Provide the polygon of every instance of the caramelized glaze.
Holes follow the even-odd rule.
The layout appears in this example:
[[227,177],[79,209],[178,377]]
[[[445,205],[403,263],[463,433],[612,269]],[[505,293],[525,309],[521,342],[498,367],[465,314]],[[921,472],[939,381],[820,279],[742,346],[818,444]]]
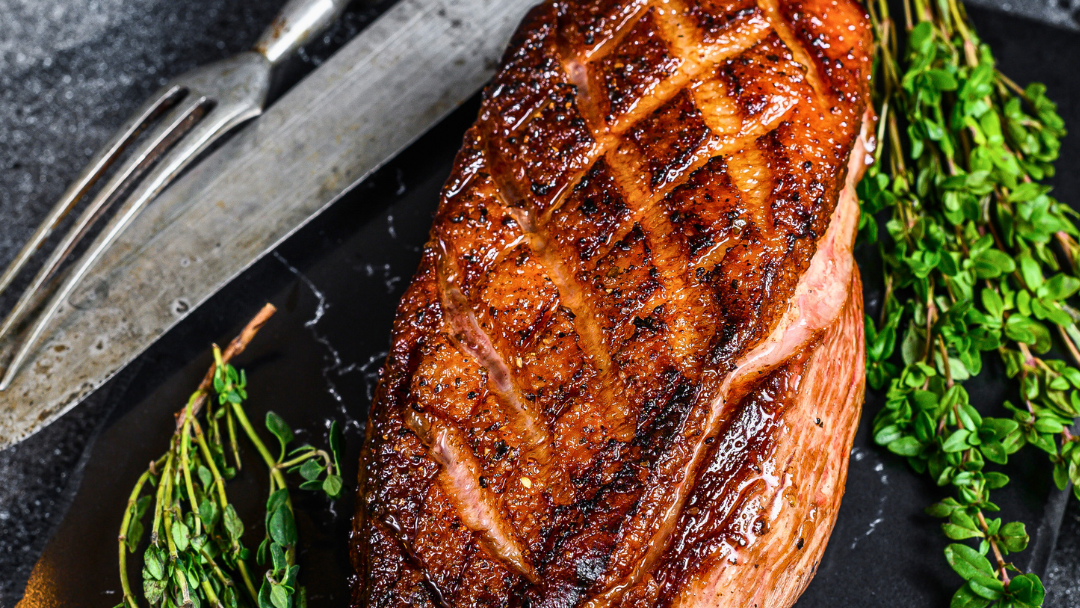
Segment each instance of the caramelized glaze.
[[808,582],[836,515],[862,396],[863,352],[861,297],[851,255],[858,210],[852,187],[863,167],[870,43],[866,17],[855,0],[559,0],[534,7],[511,42],[447,183],[420,267],[399,306],[391,348],[367,428],[352,542],[354,606],[790,606]]

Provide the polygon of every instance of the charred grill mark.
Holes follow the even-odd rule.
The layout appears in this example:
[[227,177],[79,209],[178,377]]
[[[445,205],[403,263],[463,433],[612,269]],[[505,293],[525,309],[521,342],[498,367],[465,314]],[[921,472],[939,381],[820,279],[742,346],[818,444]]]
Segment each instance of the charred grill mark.
[[[559,367],[576,367],[575,371],[563,370],[568,374],[589,372],[582,367],[560,359],[540,360],[544,356],[554,357],[561,352],[552,347],[569,328],[564,324],[559,328],[554,327],[561,309],[558,290],[528,243],[522,243],[507,251],[497,264],[471,304],[478,329],[485,334],[502,361],[506,364],[518,396],[529,417],[543,430],[543,434],[527,444],[526,461],[518,467],[518,475],[528,475],[531,485],[525,486],[531,496],[544,489],[557,504],[569,500],[567,484],[557,463],[553,462],[549,435],[543,413],[544,403],[537,403],[538,394],[550,380],[557,380]],[[563,342],[563,352],[575,356],[581,355],[572,340]],[[535,471],[523,472],[530,462],[538,463]],[[559,388],[573,389],[573,385],[561,384]],[[548,409],[557,408],[556,404],[546,403]],[[544,367],[552,369],[549,375]]]
[[[757,0],[759,6],[766,16],[772,27],[783,42],[790,50],[795,60],[805,69],[807,80],[819,97],[825,98],[828,90],[823,82],[816,63],[811,59],[810,55],[793,32],[790,23],[782,16],[779,0]],[[822,102],[825,107],[831,105],[826,100]]]
[[[543,417],[544,403],[534,403],[547,379],[564,380],[553,389],[557,395],[572,395],[574,376],[568,379],[532,374],[536,350],[567,343],[566,334],[537,338],[549,324],[556,294],[547,281],[548,304],[540,303],[540,311],[520,306],[523,294],[504,268],[522,268],[529,258],[519,226],[530,224],[528,217],[512,218],[515,214],[496,203],[498,192],[488,186],[490,180],[485,178],[460,192],[453,204],[445,207],[442,216],[448,219],[439,241],[444,251],[440,284],[451,333],[458,346],[484,368],[488,382],[498,396],[489,396],[470,379],[476,375],[455,371],[453,358],[432,359],[432,372],[416,374],[413,392],[422,404],[424,395],[434,393],[433,399],[448,399],[470,409],[477,420],[487,419],[487,432],[477,433],[470,427],[470,444],[475,454],[490,453],[495,441],[508,441],[524,451],[508,470],[506,461],[487,467],[488,480],[501,492],[507,488],[516,489],[522,466],[534,461],[539,467],[532,475],[536,490],[531,494],[548,493],[557,503],[566,501],[566,482],[551,454],[550,438]],[[541,293],[545,293],[543,279],[534,274],[529,283],[538,282]],[[457,378],[437,380],[440,372]],[[463,422],[468,413],[463,411],[455,418]],[[481,160],[470,164],[486,166]],[[522,370],[525,360],[530,366]]]
[[832,105],[828,106],[830,114],[838,115],[848,128],[855,129],[867,103],[871,39],[870,31],[863,26],[869,17],[858,3],[836,3],[820,0],[779,0],[778,12],[789,26],[793,36],[807,52],[816,72],[826,86]]
[[[816,177],[814,172],[800,170],[807,163],[814,165],[813,161],[793,156],[784,148],[782,132],[790,129],[790,123],[784,123],[775,131],[762,138],[763,149],[775,171],[776,178],[769,198],[770,203],[767,209],[771,223],[777,231],[798,238],[816,239],[827,223],[821,219],[831,214],[839,189],[828,192],[824,183]],[[834,166],[825,169],[838,169],[830,159],[815,157],[819,164],[826,163]]]
[[597,63],[597,76],[600,89],[604,91],[606,106],[605,118],[609,122],[615,122],[635,107],[640,99],[650,93],[661,82],[673,74],[683,61],[671,53],[657,23],[656,8],[650,8],[614,49]]
[[756,234],[758,230],[752,230],[742,241],[728,249],[722,262],[709,276],[709,282],[713,285],[719,305],[726,313],[720,327],[709,347],[709,363],[724,369],[731,369],[735,361],[752,345],[763,339],[776,320],[777,316],[787,305],[786,299],[768,308],[769,295],[783,291],[776,275],[784,270],[784,253],[766,249]]
[[[674,8],[660,9],[653,7],[632,28],[626,27],[627,36],[639,28],[648,32],[650,41],[658,28],[666,39],[677,41],[673,49],[681,67],[649,96],[641,97],[638,107],[624,116],[616,130],[620,131],[633,124],[638,117],[653,111],[681,92],[686,85],[713,66],[751,47],[766,35],[770,29],[766,20],[759,14],[745,22],[745,31],[733,33],[732,37],[721,37],[704,52],[694,47],[691,41],[698,36],[692,33],[686,15]],[[565,60],[563,66],[567,80],[575,87],[580,116],[596,142],[591,151],[593,159],[619,145],[620,141],[607,127],[611,117],[604,119],[605,110],[600,106],[610,106],[602,100],[604,87],[597,80],[603,72],[603,61],[608,60],[627,65],[610,57],[592,63],[594,74],[591,78],[589,64],[573,59]],[[707,101],[703,107],[709,109],[707,122],[714,132],[710,146],[715,153],[733,146],[741,122],[720,123],[712,118],[725,113],[716,113],[714,105],[724,101],[715,96],[712,105]],[[511,184],[507,197],[512,205],[522,198],[519,189]],[[759,135],[764,126],[750,120],[747,124],[749,131],[741,139],[745,140],[751,131]],[[544,205],[550,211],[563,203],[557,196]],[[696,157],[682,160],[691,160],[691,169],[704,163],[707,159]],[[568,183],[573,183],[582,178],[583,174],[579,170]],[[702,103],[701,95],[695,95],[697,103]],[[628,39],[625,44],[633,46],[633,41]],[[655,176],[656,181],[662,181],[663,177]],[[564,187],[559,193],[568,193]],[[699,82],[692,87],[698,89]]]
[[579,281],[586,286],[594,311],[599,315],[606,350],[611,353],[620,345],[632,328],[629,323],[661,287],[657,279],[657,271],[653,263],[653,255],[640,224],[635,224],[628,235],[618,242],[608,254],[598,261],[593,271],[579,274]]
[[[675,390],[674,379],[680,378],[680,369],[686,367],[670,344],[672,332],[668,327],[674,319],[672,305],[668,303],[655,306],[648,311],[635,316],[632,322],[632,332],[613,357],[619,371],[618,375],[621,409],[607,414],[606,419],[610,435],[620,441],[629,441],[634,445],[640,446],[643,437],[648,437],[656,416],[655,408],[659,404],[671,405],[669,399]],[[643,459],[640,463],[645,464],[649,460]],[[657,378],[664,379],[657,384]]]
[[640,483],[636,466],[617,465],[628,446],[611,441],[597,457],[597,466],[575,481],[583,490],[584,496],[572,505],[558,511],[551,531],[549,543],[542,555],[539,563],[541,587],[526,592],[531,604],[538,607],[578,605],[590,587],[606,569],[610,552],[616,543],[619,524],[633,508]]
[[[606,572],[598,592],[586,605],[590,608],[603,608],[618,600],[629,587],[635,586],[662,556],[687,498],[692,491],[699,467],[710,442],[729,413],[732,400],[745,393],[745,384],[781,364],[804,342],[789,342],[785,337],[789,326],[775,328],[778,337],[757,351],[750,351],[741,357],[742,364],[726,368],[722,361],[710,361],[712,370],[702,378],[698,407],[692,408],[674,437],[678,438],[667,446],[668,454],[652,470],[635,512],[623,525],[620,541],[612,557],[613,567]],[[826,247],[834,255],[840,252],[831,243],[849,243],[851,226],[837,221],[834,229],[824,237],[831,240]],[[799,328],[794,335],[801,336],[806,330]],[[817,279],[807,277],[808,284],[815,284]],[[828,275],[833,281],[845,279]],[[816,272],[827,272],[824,265]],[[856,204],[853,199],[845,204]]]
[[[532,100],[534,119],[526,119],[523,111],[503,113],[502,121],[514,124],[511,129],[494,129],[488,136],[489,146],[502,152],[492,155],[497,174],[504,173],[509,179],[502,179],[504,196],[511,205],[517,205],[528,196],[539,204],[539,212],[558,206],[564,193],[579,179],[590,160],[618,143],[609,134],[603,120],[592,118],[599,110],[596,89],[587,75],[588,67],[573,60],[563,62],[556,75],[553,67],[558,61],[557,51],[529,38],[522,48],[531,49],[537,57],[514,55],[511,66],[541,65],[536,71],[544,75],[553,93],[543,100],[531,93],[523,97]],[[752,45],[768,31],[763,20],[747,25],[748,33],[702,54],[685,51],[673,55],[664,47],[662,30],[667,32],[667,38],[679,40],[684,49],[689,48],[686,39],[686,17],[671,9],[657,11],[655,7],[649,9],[627,33],[621,60],[617,50],[595,64],[604,79],[620,78],[610,68],[619,63],[630,75],[639,74],[643,82],[653,83],[655,73],[672,71],[665,66],[678,64],[685,68],[675,73],[670,86],[647,97],[650,106],[640,108],[637,113],[655,108],[680,92],[682,86],[701,72]],[[497,93],[539,89],[541,83],[535,76],[523,77],[492,85],[488,98],[499,98]],[[534,151],[527,144],[545,136],[556,142]],[[520,157],[519,168],[515,173],[502,159],[519,157],[511,153],[516,148]],[[634,58],[644,66],[637,70],[630,61]],[[560,171],[570,179],[559,180],[555,176]],[[507,74],[515,74],[518,69],[507,69]],[[662,181],[662,177],[654,174],[654,181]],[[545,27],[550,27],[548,18],[543,20]],[[618,87],[619,92],[634,88]],[[652,62],[661,67],[648,68]],[[511,109],[528,105],[518,103]],[[553,116],[544,115],[546,108]]]
[[[589,356],[596,371],[594,379],[598,387],[589,392],[602,411],[608,411],[618,392],[613,386],[610,371],[610,350],[605,345],[605,337],[601,322],[602,316],[596,308],[589,293],[588,285],[573,264],[567,264],[560,254],[549,241],[549,231],[527,218],[520,222],[527,231],[528,243],[541,261],[558,290],[561,304],[568,308],[585,353]],[[557,207],[550,212],[557,212],[562,207]],[[557,418],[565,408],[560,408]]]
[[[602,375],[609,364],[609,355],[601,346],[596,318],[585,299],[572,268],[568,268],[550,249],[545,231],[537,229],[534,218],[542,218],[558,209],[583,171],[571,172],[574,177],[565,181],[556,191],[550,192],[543,190],[540,194],[546,197],[540,205],[524,210],[525,220],[521,222],[528,235],[530,244],[544,265],[559,292],[561,301],[570,310],[584,349],[593,359]],[[568,74],[568,81],[576,84],[571,86],[576,94],[574,99],[563,102],[563,108],[570,102],[576,107],[579,102],[583,102],[582,109],[573,120],[573,130],[593,133],[599,142],[610,141],[609,137],[595,124],[589,129],[589,116],[595,112],[596,104],[587,88],[579,89],[581,85],[587,85],[583,67],[576,69],[571,64],[567,70],[561,62],[560,79]],[[511,194],[506,202],[511,205],[521,204],[520,190],[512,185],[520,180],[511,175],[513,169],[504,164],[495,168],[495,181],[505,187],[500,190]],[[541,128],[535,134],[541,138],[546,134]],[[489,152],[488,157],[497,157],[498,153]],[[528,144],[523,134],[521,144]]]
[[[730,362],[763,337],[786,309],[786,303],[817,249],[817,238],[824,233],[835,205],[845,169],[840,160],[812,142],[815,136],[807,136],[795,126],[803,122],[796,111],[792,122],[784,121],[774,130],[758,139],[753,148],[730,158],[733,178],[756,211],[750,224],[758,229],[746,232],[740,242],[729,250],[711,278],[723,308],[728,311],[723,327],[711,348],[714,363]],[[762,175],[761,167],[772,167],[768,181]],[[818,176],[829,175],[830,191]],[[803,169],[809,161],[814,171]],[[770,238],[762,238],[763,233],[771,234]],[[792,154],[798,148],[803,154]]]
[[604,158],[600,158],[575,187],[565,204],[551,215],[549,228],[553,241],[558,243],[563,256],[579,269],[584,269],[604,253],[613,242],[613,238],[629,220],[632,214],[625,198],[609,169]]
[[812,102],[813,91],[805,83],[803,68],[795,62],[790,51],[778,35],[774,33],[741,55],[723,62],[717,72],[718,79],[724,83],[726,88],[733,96],[746,122],[757,122],[768,125],[774,125],[800,102]]
[[763,15],[754,0],[703,0],[694,4],[689,10],[689,15],[701,31],[703,40],[708,43],[716,42],[724,35],[743,26],[744,22],[754,18],[764,19]]
[[[693,403],[696,393],[695,384],[672,369],[660,375],[661,383],[657,388],[654,378],[650,397],[637,421],[637,431],[630,441],[606,440],[595,454],[590,468],[574,481],[580,489],[578,501],[558,511],[550,533],[548,546],[537,563],[542,584],[527,595],[535,607],[578,605],[591,597],[600,583],[620,539],[622,524],[637,507],[638,497],[655,459],[662,455],[665,440],[679,425]],[[638,335],[629,341],[644,343],[657,337],[662,341],[662,328],[650,326],[662,322],[655,318],[636,323]]]
[[[757,15],[742,22],[743,27],[726,32],[713,42],[703,45],[699,43],[700,34],[680,2],[657,3],[650,11],[657,17],[655,23],[662,36],[667,42],[671,54],[679,60],[678,66],[671,74],[657,82],[649,94],[638,98],[633,109],[620,116],[607,118],[614,132],[620,133],[631,127],[642,117],[650,113],[697,80],[714,65],[740,53],[768,34],[771,28],[764,15]],[[603,66],[596,66],[597,71]]]
[[[666,63],[661,63],[666,69],[654,71],[649,87],[639,94],[621,101],[627,108],[620,113],[613,113],[607,99],[598,104],[604,108],[599,111],[613,133],[621,133],[635,124],[639,120],[667,102],[713,66],[747,49],[769,33],[771,27],[764,18],[746,20],[747,27],[724,37],[719,38],[716,43],[699,48],[692,43],[699,37],[692,26],[688,25],[686,17],[674,8],[658,9],[653,7],[639,23],[637,27],[649,25],[659,31],[662,38],[672,45],[665,53],[675,58],[668,69]],[[617,60],[614,51],[605,58],[611,65],[605,65],[603,61],[593,64],[591,70],[593,74],[588,86],[602,91],[606,90],[603,85],[605,77],[616,64],[620,64],[626,69],[626,59]],[[655,18],[651,24],[644,21],[651,15]],[[627,45],[633,40],[628,36],[622,43]]]
[[[592,309],[605,324],[603,352],[618,348],[615,356],[621,358],[620,370],[635,367],[631,363],[638,360],[656,360],[656,355],[666,353],[665,360],[671,361],[670,348],[666,342],[666,318],[661,318],[663,307],[658,307],[650,314],[637,313],[662,294],[657,271],[650,262],[654,257],[645,241],[645,232],[656,234],[655,218],[649,230],[634,227],[598,261],[594,270],[579,273],[579,284],[591,285]],[[572,223],[599,212],[598,205],[621,210],[614,217],[628,216],[629,212],[622,203],[622,198],[607,172],[605,163],[602,159],[579,186],[569,201],[554,214],[550,225],[564,230],[555,230],[554,234],[567,233],[573,236]],[[614,418],[608,420],[608,433],[617,437],[633,438],[634,425],[618,422],[628,412],[636,412],[641,408],[635,404],[649,399],[655,388],[647,386],[648,370],[641,370],[646,373],[631,377],[606,375],[600,377],[597,404],[601,411],[608,411],[608,404],[621,403],[625,409],[612,412]],[[639,336],[651,332],[651,339],[639,345]],[[581,257],[592,258],[590,246]],[[612,238],[601,226],[603,239]],[[671,281],[680,292],[677,279]],[[634,291],[626,291],[627,286],[633,287]]]
[[[693,105],[693,100],[686,97],[686,95],[680,95],[671,106],[681,106],[679,109],[684,111],[684,119],[689,114],[692,116],[691,112],[697,112],[700,119],[700,113]],[[681,280],[681,276],[677,274],[673,274],[672,278],[667,283],[673,284],[672,293],[677,294],[685,294],[687,291],[686,286]],[[664,230],[665,221],[662,218],[658,221],[654,220],[651,222],[650,229],[646,231],[652,234],[664,234],[670,230]],[[648,217],[649,209],[649,205],[639,209],[635,216],[635,217],[640,219]],[[688,155],[685,145],[683,150],[676,149],[677,152],[681,152],[681,160],[685,159]],[[662,154],[643,154],[643,156],[648,156],[650,159],[663,158]],[[640,129],[637,133],[638,144],[644,139],[639,135],[645,131]],[[622,175],[625,176],[626,174],[633,173],[633,170],[627,171],[624,165]],[[664,175],[653,168],[652,175]],[[682,316],[680,320],[684,322],[683,324],[687,326],[686,316]],[[700,124],[701,130],[707,131],[707,127],[702,123]],[[688,344],[693,343],[692,339],[687,339],[682,342]],[[707,158],[697,162],[701,164],[707,161]],[[653,160],[653,167],[658,166],[656,160]],[[649,202],[651,203],[653,199],[659,199],[660,197],[649,198]],[[625,183],[626,179],[620,179],[621,183]],[[671,259],[681,259],[680,257],[676,256]],[[706,305],[712,302],[700,302]],[[684,352],[690,348],[688,347],[684,347]],[[692,338],[692,336],[697,335],[688,332]],[[693,132],[692,126],[688,131]],[[640,200],[639,194],[636,198],[636,199]],[[629,222],[624,222],[624,225],[629,224]],[[701,296],[700,295],[696,297],[700,300]],[[701,328],[697,326],[697,328],[700,332]],[[775,120],[775,118],[770,118],[769,120]],[[606,240],[610,242],[610,238]],[[631,301],[637,301],[632,299]]]
[[402,531],[392,517],[382,519],[376,519],[371,523],[381,533],[393,539],[401,552],[405,555],[412,567],[422,575],[432,602],[441,608],[451,608],[447,602],[443,592],[429,574],[423,561],[417,555],[403,536]]
[[571,186],[575,173],[584,170],[591,161],[595,141],[578,108],[576,87],[569,82],[556,43],[556,6],[546,2],[532,10],[526,19],[525,33],[517,37],[506,58],[507,67],[499,73],[486,90],[479,123],[486,126],[485,138],[489,162],[511,204],[516,206],[526,200],[541,208],[551,205],[565,189]]
[[560,35],[563,39],[565,49],[564,56],[581,60],[597,60],[608,50],[619,42],[631,28],[631,23],[641,17],[647,7],[647,0],[586,0],[566,3],[560,6]]
[[[619,262],[615,262],[603,273],[604,279],[614,279],[609,275],[617,273],[612,271],[619,267],[620,273],[624,271],[632,271],[643,267],[633,264],[633,260],[642,257],[640,254],[648,252],[641,251],[638,255],[630,254],[630,261],[620,266]],[[625,240],[621,247],[621,252],[629,252],[634,248],[634,244],[644,247],[644,234],[634,234],[635,239]],[[608,395],[620,393],[617,387],[617,384],[612,384],[610,379],[602,381],[607,390],[603,391]],[[646,374],[637,381],[640,382],[645,381],[645,386],[639,387],[638,392],[645,394],[648,390],[646,379],[651,375]],[[644,295],[649,293],[648,288],[641,298],[631,298],[631,301],[637,301],[648,298]],[[601,397],[599,403],[611,403],[608,398]],[[528,227],[532,223],[526,220],[521,222],[523,226]],[[633,285],[640,282],[631,280],[627,284]],[[612,292],[615,291],[615,287],[610,287]],[[637,326],[638,330],[643,327]],[[644,285],[648,287],[649,282]],[[650,291],[654,291],[653,287]],[[603,290],[606,292],[606,288]],[[639,398],[645,398],[644,396]]]
[[[749,209],[759,210],[768,190],[768,167],[761,165],[755,141],[791,114],[799,98],[789,87],[768,85],[769,79],[776,74],[763,75],[759,65],[755,68],[759,56],[774,57],[770,46],[761,51],[760,45],[727,63],[736,63],[740,69],[719,68],[718,78],[698,82],[689,93],[685,90],[628,132],[628,142],[606,157],[617,179],[633,201],[640,201],[635,207],[634,220],[640,221],[661,200],[680,185],[687,175],[704,167],[711,158],[727,156],[734,159],[736,184],[747,193]],[[737,77],[742,79],[736,85],[746,92],[748,88],[773,87],[769,96],[760,95],[750,111],[732,101],[739,96],[730,94],[731,86],[724,83]],[[641,175],[652,176],[647,183],[642,183]],[[792,74],[796,84],[800,82],[798,74]],[[623,222],[624,231],[632,225],[628,222]]]
[[[811,349],[807,350],[759,381],[740,402],[711,447],[681,517],[678,529],[657,576],[659,582],[658,605],[667,605],[677,596],[676,587],[688,577],[714,566],[719,561],[735,557],[741,549],[766,531],[768,519],[766,505],[753,502],[756,497],[781,484],[782,471],[773,470],[771,461],[779,436],[777,432],[784,414],[795,400],[799,377]],[[737,517],[746,510],[766,510],[766,516],[749,521]]]
[[690,260],[692,267],[702,268],[705,273],[710,273],[723,256],[731,239],[740,236],[750,223],[746,215],[747,209],[741,195],[728,174],[727,163],[722,157],[714,157],[705,165],[693,173],[689,179],[665,197],[663,211],[667,214],[673,229],[673,236],[679,240],[684,256]]
[[674,182],[691,165],[695,155],[705,143],[710,133],[689,91],[684,90],[663,106],[628,132],[628,139],[635,144],[646,161],[651,176],[649,185],[654,191],[660,186]]
[[[568,309],[574,321],[574,326],[581,340],[582,348],[591,359],[600,373],[604,374],[610,363],[610,357],[607,351],[603,348],[601,332],[595,313],[586,298],[584,287],[577,279],[574,265],[566,263],[549,240],[548,231],[534,221],[532,214],[524,210],[518,210],[516,215],[532,251],[544,266],[546,275],[553,283],[558,291],[560,303]],[[558,206],[548,212],[553,213],[562,208]]]
[[575,88],[579,111],[583,121],[597,142],[594,152],[598,158],[604,151],[617,144],[617,138],[609,129],[605,120],[602,100],[603,92],[593,81],[589,72],[589,64],[574,60],[567,60],[564,65],[568,80]]
[[610,351],[604,346],[605,339],[600,320],[601,316],[588,295],[588,282],[582,278],[582,273],[593,266],[593,260],[598,259],[621,225],[630,215],[624,196],[604,162],[600,159],[570,194],[567,205],[559,208],[537,234],[544,244],[540,249],[546,266],[556,279],[562,300],[574,315],[574,323],[583,341],[585,351],[593,357],[601,374],[605,373],[610,364]]
[[555,7],[548,2],[532,8],[526,16],[521,27],[514,35],[502,60],[502,67],[485,91],[478,124],[484,124],[495,136],[504,137],[519,129],[530,116],[547,101],[552,92],[567,84],[555,46],[556,34]]
[[525,153],[527,178],[530,184],[530,192],[537,204],[537,211],[541,213],[556,200],[559,195],[573,185],[572,175],[586,169],[593,156],[595,142],[576,106],[576,97],[572,88],[567,87],[559,98],[551,100],[540,112],[539,116],[527,123],[521,138],[522,143],[529,150],[535,150],[536,161],[532,160],[533,155]]
[[[767,163],[775,169],[773,183],[767,199],[770,203],[759,208],[765,215],[764,220],[774,233],[774,244],[771,248],[771,263],[758,265],[763,278],[761,285],[766,286],[774,293],[791,293],[817,250],[817,240],[829,224],[827,219],[834,211],[840,187],[837,177],[842,178],[846,170],[844,160],[830,158],[828,153],[811,144],[793,145],[798,139],[791,134],[797,122],[785,123],[759,141],[759,148],[765,156]],[[729,301],[755,302],[753,318],[764,319],[770,323],[783,313],[780,303],[764,289],[752,294],[733,289],[725,294]],[[733,263],[727,276],[719,278],[716,283],[721,289],[737,276]],[[768,325],[747,325],[744,329],[753,329],[759,337]],[[728,344],[729,356],[736,356],[737,340]],[[799,170],[811,162],[816,171]],[[792,154],[792,149],[800,149],[808,154]],[[822,175],[833,175],[832,179],[821,180]]]
[[688,259],[669,217],[660,206],[656,206],[643,220],[656,253],[659,280],[662,286],[666,299],[659,325],[663,328],[667,346],[671,349],[671,356],[677,367],[685,374],[694,379],[698,376],[708,340],[715,331],[717,320],[721,312],[717,307],[715,299],[706,285],[694,280],[688,272]]
[[654,508],[648,496],[650,488],[655,489],[653,477],[657,469],[662,467],[664,459],[670,458],[669,450],[672,438],[680,435],[694,412],[694,406],[701,393],[697,384],[675,372],[662,375],[658,378],[664,390],[652,406],[647,409],[639,421],[640,427],[634,441],[625,449],[634,455],[633,508],[625,513],[614,532],[615,542],[606,548],[606,568],[601,576],[596,578],[583,605],[589,608],[599,608],[614,604],[650,565],[647,552],[641,553],[651,545],[647,532],[626,524],[643,516],[642,510]]
[[509,201],[514,206],[528,203],[536,212],[542,212],[556,203],[562,193],[572,186],[574,176],[585,170],[592,159],[596,143],[578,109],[576,92],[571,85],[567,85],[548,96],[519,129],[503,137],[492,131],[487,140],[493,171],[502,177],[500,182],[508,185]]

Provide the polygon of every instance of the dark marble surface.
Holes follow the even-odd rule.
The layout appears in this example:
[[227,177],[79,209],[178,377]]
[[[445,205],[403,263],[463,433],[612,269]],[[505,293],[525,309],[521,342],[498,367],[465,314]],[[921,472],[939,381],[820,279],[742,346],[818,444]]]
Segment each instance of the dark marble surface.
[[1043,22],[1058,27],[1080,32],[1080,0],[970,0],[971,4],[990,9]]
[[[351,452],[359,450],[360,425],[385,345],[394,303],[415,264],[438,189],[461,134],[476,108],[469,104],[428,137],[220,293],[97,394],[30,440],[0,453],[0,606],[12,606],[22,597],[33,565],[42,558],[27,605],[115,605],[115,531],[100,524],[123,507],[111,504],[136,475],[139,465],[163,447],[168,413],[207,367],[206,344],[227,340],[264,301],[271,300],[283,310],[243,361],[252,376],[253,398],[303,422],[317,443],[329,417],[347,421]],[[279,1],[229,2],[222,0],[0,0],[0,264],[6,261],[89,156],[138,103],[167,77],[245,48],[273,16]],[[873,605],[888,606],[945,605],[954,577],[940,558],[943,541],[933,522],[919,512],[937,494],[898,461],[870,445],[863,431],[853,454],[849,493],[819,575],[799,606]],[[1080,84],[1069,65],[1080,55],[1080,36],[997,13],[974,10],[978,26],[1014,79],[1045,81],[1070,125],[1080,125]],[[309,522],[308,556],[322,605],[336,605],[344,586],[343,541],[351,506],[347,500],[332,509],[310,500],[302,506]],[[1049,607],[1080,606],[1080,508],[1071,500],[1046,574]],[[1015,463],[1023,481],[1010,499],[1032,524],[1039,523],[1046,493],[1042,461]],[[356,5],[337,28],[295,63],[286,79],[302,73],[367,22],[376,10]],[[1056,185],[1060,198],[1080,200],[1080,137],[1069,136]],[[1054,21],[1067,3],[1056,2],[1021,11]],[[1004,389],[989,381],[982,389],[991,400]],[[48,596],[51,589],[78,596]]]

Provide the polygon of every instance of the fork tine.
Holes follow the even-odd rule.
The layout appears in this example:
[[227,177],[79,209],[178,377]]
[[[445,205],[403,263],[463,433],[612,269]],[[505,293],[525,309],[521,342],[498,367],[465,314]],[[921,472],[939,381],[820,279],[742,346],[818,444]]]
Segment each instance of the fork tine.
[[[27,288],[27,292],[37,292],[55,272],[90,228],[127,188],[132,184],[164,153],[181,137],[186,133],[203,114],[200,110],[206,102],[204,98],[194,97],[187,103],[183,103],[169,114],[138,147],[94,198],[70,229],[42,267],[32,284]],[[10,328],[6,320],[0,327],[0,339]]]
[[35,297],[59,267],[88,229],[112,202],[115,197],[155,159],[162,154],[175,139],[183,134],[190,127],[189,123],[205,101],[196,96],[180,103],[153,131],[100,191],[86,208],[51,254],[0,326],[0,338],[7,334],[23,317],[30,309]]
[[[0,383],[0,392],[7,389],[61,305],[68,298],[97,261],[148,203],[158,194],[192,161],[223,134],[241,122],[258,114],[260,108],[242,107],[219,107],[212,110],[188,131],[179,141],[157,164],[124,202],[57,290],[48,300],[43,309],[17,350]],[[204,104],[208,100],[193,97],[184,101],[182,108]],[[17,321],[5,321],[4,327],[9,330]],[[24,294],[28,302],[33,301],[33,296]]]
[[176,104],[186,92],[185,88],[176,83],[165,87],[136,110],[105,145],[93,156],[88,164],[68,187],[28,241],[13,259],[0,278],[0,293],[4,292],[37,250],[82,197],[123,152],[141,133],[146,126]]
[[[194,128],[207,102],[204,96],[191,96],[180,103],[152,132],[95,197],[51,254],[0,326],[0,337],[7,335],[40,300],[41,290],[92,225],[112,202],[121,193],[178,139]],[[99,239],[62,285],[60,292],[67,291],[66,298],[77,285],[79,279],[130,221],[130,216],[118,224],[113,220],[101,234],[108,240]],[[128,214],[132,217],[145,203],[136,204],[138,190],[116,215]],[[48,299],[48,313],[41,316],[46,322],[54,313],[60,301],[55,298]],[[40,334],[39,323],[33,327]],[[31,342],[38,338],[32,334]],[[152,198],[154,191],[147,199]]]

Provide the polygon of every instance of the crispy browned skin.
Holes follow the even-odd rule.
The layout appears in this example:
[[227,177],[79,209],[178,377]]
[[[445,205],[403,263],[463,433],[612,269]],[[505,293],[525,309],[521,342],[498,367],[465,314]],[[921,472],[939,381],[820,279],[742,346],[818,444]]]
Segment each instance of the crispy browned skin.
[[789,606],[809,581],[836,516],[862,395],[862,312],[850,252],[855,207],[850,190],[864,153],[857,144],[866,107],[870,41],[866,18],[856,0],[715,0],[687,1],[595,0],[546,2],[530,11],[511,43],[447,183],[420,268],[399,306],[390,352],[369,421],[352,542],[354,606]]

